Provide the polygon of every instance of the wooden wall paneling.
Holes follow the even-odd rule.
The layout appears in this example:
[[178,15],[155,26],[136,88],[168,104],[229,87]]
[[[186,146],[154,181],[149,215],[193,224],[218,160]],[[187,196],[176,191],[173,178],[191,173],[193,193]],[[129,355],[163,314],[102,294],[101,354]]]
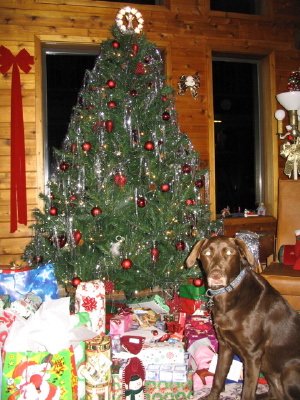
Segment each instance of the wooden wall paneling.
[[[209,9],[210,0],[168,0],[165,6],[136,5],[143,15],[145,21],[144,30],[149,40],[167,47],[168,68],[166,74],[169,82],[177,92],[177,82],[180,75],[193,73],[199,71],[201,80],[198,100],[193,100],[189,93],[176,97],[176,109],[181,130],[189,135],[203,162],[209,163],[212,210],[214,206],[214,156],[211,57],[211,51],[239,52],[243,54],[260,54],[265,62],[262,67],[266,76],[270,75],[265,87],[266,106],[269,111],[264,127],[264,131],[271,131],[267,139],[273,163],[272,172],[267,184],[272,197],[276,191],[276,165],[278,169],[278,175],[282,177],[285,159],[277,155],[281,144],[278,140],[273,141],[277,126],[272,114],[278,106],[275,99],[275,94],[286,89],[287,79],[290,71],[300,66],[300,51],[296,49],[295,41],[296,33],[300,23],[299,0],[261,0],[265,10],[262,16],[257,16],[213,11]],[[42,88],[41,79],[41,47],[45,42],[65,43],[70,45],[78,43],[99,45],[105,39],[110,36],[110,29],[114,22],[116,13],[124,4],[90,0],[1,0],[0,5],[0,44],[5,45],[15,54],[24,47],[35,57],[35,64],[29,74],[21,73],[26,149],[26,164],[29,205],[30,212],[36,206],[42,206],[38,196],[44,187]],[[1,231],[0,263],[7,263],[19,257],[22,250],[20,245],[30,239],[30,229],[19,225],[17,232],[13,235],[8,232],[9,208],[10,156],[10,104],[11,70],[5,76],[0,75],[0,155],[0,225]],[[269,171],[270,167],[267,163],[265,168]],[[24,242],[19,241],[21,236]]]

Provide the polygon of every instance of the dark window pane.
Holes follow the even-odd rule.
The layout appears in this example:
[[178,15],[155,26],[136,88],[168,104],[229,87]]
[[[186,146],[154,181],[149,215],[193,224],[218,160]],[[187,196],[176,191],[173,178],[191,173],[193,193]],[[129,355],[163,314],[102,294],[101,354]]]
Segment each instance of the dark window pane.
[[262,0],[211,0],[210,2],[210,6],[211,10],[228,12],[232,12],[250,14],[260,14],[260,9],[259,5],[261,4],[258,2]]
[[72,112],[72,108],[76,105],[78,94],[83,82],[85,70],[92,69],[95,63],[96,55],[76,54],[46,54],[47,85],[47,121],[48,125],[47,130],[48,161],[49,177],[55,167],[53,157],[53,148],[60,148],[61,145],[66,135],[68,126]]
[[257,64],[243,62],[213,61],[213,68],[214,115],[215,121],[215,160],[216,182],[216,210],[218,214],[227,204],[233,212],[237,212],[240,207],[242,211],[246,208],[252,210],[256,208],[256,188],[255,183],[256,175],[255,155],[257,139],[255,137],[257,133],[255,123],[257,115],[255,95],[257,97]]
[[[134,0],[129,2],[131,3],[132,4],[151,5],[162,5],[164,4],[164,0]],[[116,0],[109,0],[112,2],[127,3],[125,4],[129,3],[125,1]],[[104,0],[102,1],[106,1],[108,0]],[[101,0],[97,0],[99,1]]]

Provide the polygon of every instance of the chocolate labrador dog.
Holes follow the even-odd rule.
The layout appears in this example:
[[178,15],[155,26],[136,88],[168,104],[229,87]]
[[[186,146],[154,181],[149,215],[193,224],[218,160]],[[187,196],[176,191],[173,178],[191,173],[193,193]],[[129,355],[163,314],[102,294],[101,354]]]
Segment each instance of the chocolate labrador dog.
[[[187,267],[192,267],[198,259],[201,263],[206,276],[208,289],[207,293],[212,304],[212,316],[214,325],[219,343],[219,350],[218,361],[211,391],[204,399],[209,400],[217,400],[224,387],[224,383],[232,361],[234,353],[241,357],[244,365],[244,381],[241,400],[270,399],[275,400],[300,400],[300,317],[271,285],[262,277],[254,271],[256,264],[254,256],[242,240],[221,236],[197,241],[186,261]],[[260,370],[263,373],[269,385],[269,392],[262,394],[256,395],[257,384]]]

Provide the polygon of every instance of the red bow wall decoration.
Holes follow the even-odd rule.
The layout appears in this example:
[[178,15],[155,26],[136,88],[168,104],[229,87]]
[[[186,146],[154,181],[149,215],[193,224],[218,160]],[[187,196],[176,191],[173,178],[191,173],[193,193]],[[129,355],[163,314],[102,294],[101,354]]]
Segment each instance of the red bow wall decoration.
[[0,72],[5,75],[12,66],[11,101],[11,188],[10,211],[10,230],[12,233],[16,231],[18,222],[27,225],[27,205],[26,186],[25,163],[25,152],[24,129],[20,73],[19,68],[25,73],[29,72],[33,63],[34,65],[34,58],[24,48],[15,56],[5,46],[0,46]]

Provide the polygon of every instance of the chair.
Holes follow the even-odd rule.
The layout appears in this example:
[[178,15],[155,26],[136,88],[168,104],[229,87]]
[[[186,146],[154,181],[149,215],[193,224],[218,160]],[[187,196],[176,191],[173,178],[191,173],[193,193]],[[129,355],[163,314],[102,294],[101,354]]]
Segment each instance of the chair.
[[300,310],[300,270],[294,270],[292,266],[284,265],[278,261],[278,251],[282,245],[294,245],[296,240],[294,231],[300,228],[300,180],[279,180],[278,201],[277,235],[276,248],[276,261],[271,263],[263,270],[262,274],[274,288],[278,290],[282,296],[286,299],[295,310]]

